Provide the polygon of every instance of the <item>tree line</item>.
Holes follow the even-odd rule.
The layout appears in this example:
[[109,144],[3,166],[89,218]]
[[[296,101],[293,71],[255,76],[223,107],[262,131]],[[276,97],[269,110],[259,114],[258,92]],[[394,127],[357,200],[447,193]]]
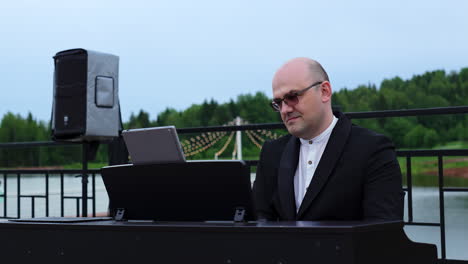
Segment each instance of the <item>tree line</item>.
[[[333,93],[332,105],[344,112],[353,112],[455,106],[468,106],[468,68],[463,68],[458,72],[432,71],[404,80],[399,77],[383,80],[379,87],[373,84],[359,86],[354,89],[342,89]],[[125,129],[157,126],[174,125],[178,128],[222,125],[228,123],[238,116],[250,123],[262,123],[281,122],[279,115],[271,110],[270,104],[271,98],[263,93],[259,92],[253,94],[244,94],[225,103],[219,103],[212,99],[206,100],[201,104],[194,104],[181,112],[169,107],[152,119],[147,111],[141,110],[137,114],[132,113],[128,121],[123,124]],[[453,141],[468,141],[468,115],[464,114],[449,115],[352,120],[354,124],[358,124],[389,136],[398,148],[431,148]],[[44,166],[79,162],[81,158],[81,146],[61,146],[20,149],[0,149],[0,167],[21,166]],[[5,113],[0,124],[0,143],[32,141],[49,141],[51,135],[50,124],[36,119],[30,113],[25,117],[11,113]],[[210,148],[191,157],[195,159],[210,159],[226,144],[227,136]],[[260,148],[252,143],[247,136],[243,136],[243,157],[257,159]],[[107,150],[105,146],[99,149],[96,160],[104,163],[107,158]],[[229,151],[225,151],[220,157],[229,158],[232,154],[232,146]],[[197,137],[195,135],[180,135],[182,141]],[[274,131],[283,135],[286,131]]]

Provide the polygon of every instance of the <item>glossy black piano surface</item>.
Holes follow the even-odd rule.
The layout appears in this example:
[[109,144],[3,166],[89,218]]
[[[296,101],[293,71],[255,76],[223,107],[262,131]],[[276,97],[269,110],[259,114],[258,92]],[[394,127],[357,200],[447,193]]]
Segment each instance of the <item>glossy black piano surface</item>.
[[401,264],[436,263],[437,251],[434,245],[411,242],[405,235],[402,222],[260,222],[237,223],[231,222],[198,222],[100,221],[69,223],[47,222],[24,222],[0,221],[0,255],[5,259],[12,259],[16,263],[196,263],[272,263],[279,264],[308,263],[357,263],[361,264],[372,263],[397,263]]

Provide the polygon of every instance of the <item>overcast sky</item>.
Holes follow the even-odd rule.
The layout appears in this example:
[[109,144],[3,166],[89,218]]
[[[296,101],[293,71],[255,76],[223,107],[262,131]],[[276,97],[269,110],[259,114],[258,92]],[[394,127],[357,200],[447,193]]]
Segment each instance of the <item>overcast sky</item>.
[[152,120],[167,107],[183,110],[193,104],[199,104],[212,98],[221,103],[237,97],[237,95],[262,91],[271,96],[271,79],[276,69],[289,59],[300,56],[310,57],[319,60],[328,72],[334,89],[354,88],[360,84],[379,84],[383,79],[398,76],[407,79],[414,75],[438,69],[450,71],[468,67],[468,0],[432,0],[350,1],[276,0],[196,1],[182,0],[82,1],[15,0],[2,3],[0,10],[0,117],[9,111],[25,116],[29,111],[39,120],[48,121],[50,117],[52,98],[53,55],[60,51],[73,48],[82,48],[114,54],[120,57],[119,93],[123,120],[127,121],[132,112],[137,113],[141,108],[149,112]]

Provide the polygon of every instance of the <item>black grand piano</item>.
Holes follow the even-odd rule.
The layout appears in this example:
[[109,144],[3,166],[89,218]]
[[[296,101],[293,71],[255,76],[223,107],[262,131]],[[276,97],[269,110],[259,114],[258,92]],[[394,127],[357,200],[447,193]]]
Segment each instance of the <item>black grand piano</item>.
[[3,259],[15,260],[11,263],[205,263],[301,264],[305,263],[382,264],[403,264],[436,263],[437,255],[435,246],[431,245],[411,242],[404,233],[402,222],[370,223],[326,222],[223,223],[219,222],[144,222],[114,221],[101,221],[67,223],[39,222],[0,222],[0,254]]
[[[188,162],[183,165],[172,164],[136,166],[128,165],[103,168],[102,173],[112,204],[113,218],[49,218],[19,219],[0,221],[0,257],[14,263],[215,263],[296,264],[311,263],[402,264],[437,263],[437,250],[435,245],[411,242],[403,232],[403,222],[310,222],[306,221],[290,222],[261,222],[251,221],[249,199],[232,198],[232,191],[207,195],[203,186],[193,180],[194,175],[205,175],[213,185],[221,179],[220,183],[226,185],[237,184],[241,194],[246,190],[245,177],[249,177],[249,171],[243,162],[218,162],[194,163]],[[156,196],[156,200],[145,201],[152,198],[144,191],[168,192],[168,186],[176,187],[182,193],[190,193],[192,198],[189,203],[178,195],[168,202],[163,196]],[[191,208],[183,214],[176,210],[176,206],[187,206],[187,202]],[[140,181],[138,192],[131,186]],[[222,175],[216,175],[217,168],[222,168]],[[228,203],[228,210],[217,208]],[[221,213],[213,215],[214,208]],[[121,194],[129,199],[120,199]],[[243,175],[239,181],[239,171]]]

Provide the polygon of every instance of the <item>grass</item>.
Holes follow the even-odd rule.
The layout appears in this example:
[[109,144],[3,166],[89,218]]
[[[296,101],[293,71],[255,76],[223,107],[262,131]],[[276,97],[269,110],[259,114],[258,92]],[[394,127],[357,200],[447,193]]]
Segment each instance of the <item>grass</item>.
[[462,141],[455,141],[453,142],[449,142],[443,145],[438,145],[432,149],[468,149],[468,142]]

